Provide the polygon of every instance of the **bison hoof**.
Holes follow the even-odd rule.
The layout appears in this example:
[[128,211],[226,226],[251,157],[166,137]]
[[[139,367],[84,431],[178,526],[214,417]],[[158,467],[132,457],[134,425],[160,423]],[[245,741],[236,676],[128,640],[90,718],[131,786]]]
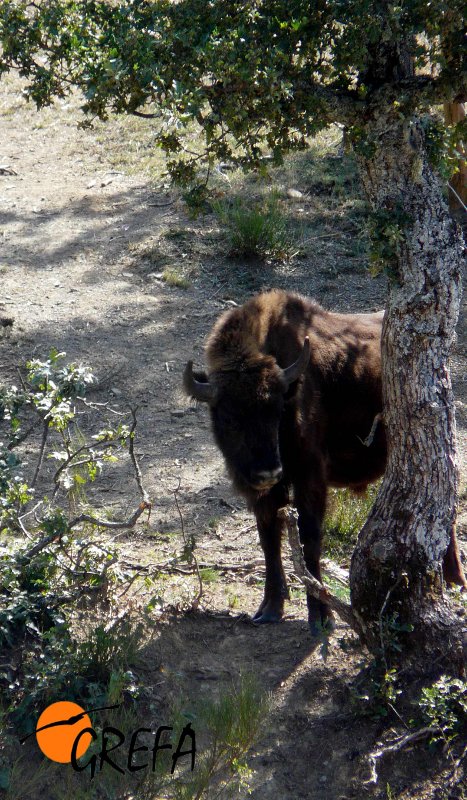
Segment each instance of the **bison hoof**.
[[262,624],[277,623],[281,621],[283,613],[282,608],[278,608],[268,604],[260,607],[253,617],[253,622],[256,624]]
[[259,614],[255,614],[252,621],[256,624],[263,624],[276,623],[281,622],[282,616],[276,613],[270,612],[267,612]]

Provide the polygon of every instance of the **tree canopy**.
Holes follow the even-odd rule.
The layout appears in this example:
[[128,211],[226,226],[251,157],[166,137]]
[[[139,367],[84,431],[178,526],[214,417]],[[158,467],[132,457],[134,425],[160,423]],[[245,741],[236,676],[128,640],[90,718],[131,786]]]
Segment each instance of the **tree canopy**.
[[112,2],[57,0],[32,3],[7,0],[0,9],[0,73],[16,67],[27,80],[26,95],[42,107],[77,86],[84,95],[83,108],[89,118],[106,118],[110,112],[146,115],[156,119],[157,142],[169,156],[169,168],[174,176],[188,183],[194,179],[201,152],[191,152],[182,135],[194,119],[203,129],[207,161],[228,160],[241,165],[260,166],[266,152],[278,163],[287,150],[306,147],[307,138],[331,122],[341,122],[351,130],[354,141],[364,140],[360,130],[363,121],[385,107],[407,116],[435,101],[462,94],[465,75],[463,8],[462,0],[401,0],[397,3],[380,0],[317,0],[258,0],[251,2],[184,0],[174,3],[168,0]]

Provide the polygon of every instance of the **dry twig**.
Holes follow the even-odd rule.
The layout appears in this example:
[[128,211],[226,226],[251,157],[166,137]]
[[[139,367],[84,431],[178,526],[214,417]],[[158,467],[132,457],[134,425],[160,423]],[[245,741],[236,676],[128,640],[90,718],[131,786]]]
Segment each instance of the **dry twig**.
[[121,412],[114,409],[110,407],[109,402],[98,402],[90,401],[82,397],[78,397],[79,401],[86,407],[92,409],[100,410],[101,408],[117,416],[121,417],[125,416],[125,412]]
[[130,409],[132,417],[132,425],[130,430],[129,443],[129,453],[134,467],[137,484],[143,500],[150,512],[151,508],[151,504],[149,496],[143,485],[142,474],[134,450],[134,442],[135,432],[137,425],[137,419],[136,414],[138,407]]

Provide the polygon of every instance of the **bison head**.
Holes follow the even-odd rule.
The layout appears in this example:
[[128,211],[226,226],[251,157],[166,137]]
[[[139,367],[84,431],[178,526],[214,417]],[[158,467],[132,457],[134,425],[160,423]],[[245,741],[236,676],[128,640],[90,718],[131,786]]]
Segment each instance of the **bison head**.
[[209,404],[214,433],[217,443],[223,454],[230,472],[239,489],[252,489],[256,491],[266,491],[281,479],[282,467],[279,449],[279,428],[286,395],[307,367],[310,355],[310,345],[307,337],[297,360],[285,369],[280,368],[272,356],[260,355],[255,359],[236,368],[227,368],[213,372],[209,378],[204,372],[193,372],[193,362],[188,362],[184,374],[184,386],[187,393],[195,399]]

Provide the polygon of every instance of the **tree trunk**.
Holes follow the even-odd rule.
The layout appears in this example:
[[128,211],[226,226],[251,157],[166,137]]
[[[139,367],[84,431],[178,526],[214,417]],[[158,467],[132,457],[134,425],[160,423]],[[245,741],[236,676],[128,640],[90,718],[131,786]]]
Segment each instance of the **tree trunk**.
[[461,618],[443,583],[442,564],[455,524],[458,477],[456,458],[454,408],[448,362],[459,310],[461,248],[460,232],[448,212],[438,182],[426,160],[422,128],[416,123],[382,115],[368,123],[367,134],[374,147],[369,156],[357,155],[364,188],[375,214],[374,240],[379,253],[384,253],[391,274],[382,343],[384,415],[389,449],[387,469],[372,512],[360,534],[352,561],[350,577],[352,606],[361,624],[361,635],[373,652],[380,652],[386,662],[402,647],[402,660],[425,673],[433,666],[457,673],[463,673],[465,653]]

